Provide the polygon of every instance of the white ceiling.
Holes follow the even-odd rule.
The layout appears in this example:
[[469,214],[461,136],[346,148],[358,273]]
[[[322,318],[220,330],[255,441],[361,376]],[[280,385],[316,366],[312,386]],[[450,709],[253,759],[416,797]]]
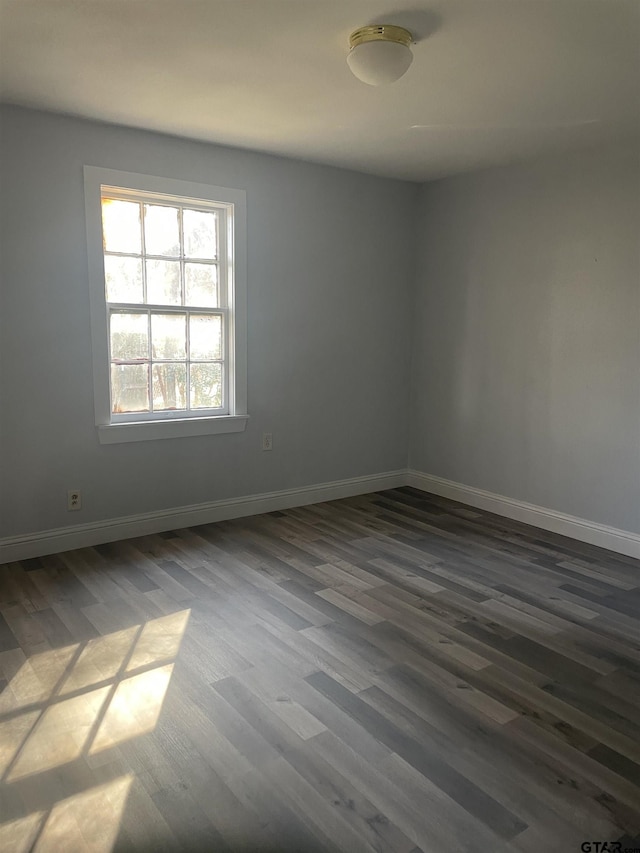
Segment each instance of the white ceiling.
[[[399,178],[422,180],[557,149],[628,136],[640,130],[640,0],[327,0],[0,0],[0,96],[4,101],[194,138],[277,153]],[[414,32],[414,62],[405,77],[390,86],[372,89],[352,77],[345,62],[350,31],[375,21],[402,25]]]

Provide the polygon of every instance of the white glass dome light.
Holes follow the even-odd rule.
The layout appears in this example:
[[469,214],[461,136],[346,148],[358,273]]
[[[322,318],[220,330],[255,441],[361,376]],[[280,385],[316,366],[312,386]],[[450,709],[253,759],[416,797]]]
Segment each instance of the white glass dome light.
[[352,73],[360,80],[368,85],[377,86],[394,82],[404,75],[410,66],[413,56],[409,46],[412,40],[412,33],[401,27],[385,24],[362,27],[356,30],[351,35],[349,41],[351,49],[347,57],[347,62]]

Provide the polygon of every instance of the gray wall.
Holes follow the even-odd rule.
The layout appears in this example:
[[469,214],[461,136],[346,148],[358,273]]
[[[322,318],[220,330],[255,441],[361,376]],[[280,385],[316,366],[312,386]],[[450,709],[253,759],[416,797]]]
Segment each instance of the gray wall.
[[564,156],[447,179],[421,187],[418,222],[418,267],[414,325],[411,429],[409,465],[420,471],[627,530],[640,532],[640,167],[636,146]]
[[[144,512],[393,470],[406,467],[409,383],[409,337],[415,185],[345,171],[15,108],[2,109],[1,232],[2,236],[1,377],[2,463],[0,537]],[[82,166],[86,164],[246,189],[248,207],[249,368],[248,389],[250,420],[246,433],[101,446],[94,425]],[[68,514],[65,494],[69,487],[83,489],[83,512]],[[273,432],[274,452],[260,451],[261,432]]]
[[[637,148],[622,148],[547,159],[414,186],[330,168],[20,109],[2,109],[0,331],[0,537],[398,469],[407,465],[421,471],[628,530],[640,532],[640,171]],[[249,426],[244,434],[100,446],[94,425],[82,172],[84,163],[236,187],[247,190],[249,253]],[[66,512],[66,489],[83,489],[83,512]],[[274,433],[274,452],[259,450],[263,430]],[[410,437],[409,433],[409,345],[413,334]]]

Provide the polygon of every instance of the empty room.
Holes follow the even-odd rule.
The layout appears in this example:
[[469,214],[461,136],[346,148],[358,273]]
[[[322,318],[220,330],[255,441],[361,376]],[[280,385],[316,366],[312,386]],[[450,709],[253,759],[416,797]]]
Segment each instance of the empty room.
[[640,853],[640,1],[622,0],[0,0],[0,850],[4,853],[329,853]]

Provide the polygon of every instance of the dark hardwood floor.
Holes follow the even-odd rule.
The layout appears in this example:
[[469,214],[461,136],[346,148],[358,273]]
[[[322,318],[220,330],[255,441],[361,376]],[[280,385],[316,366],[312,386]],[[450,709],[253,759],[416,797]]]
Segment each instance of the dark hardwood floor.
[[408,853],[481,853],[597,850],[581,844],[620,840],[620,850],[640,848],[640,564],[632,560],[407,488],[8,564],[0,568],[0,851],[77,851],[332,851]]

